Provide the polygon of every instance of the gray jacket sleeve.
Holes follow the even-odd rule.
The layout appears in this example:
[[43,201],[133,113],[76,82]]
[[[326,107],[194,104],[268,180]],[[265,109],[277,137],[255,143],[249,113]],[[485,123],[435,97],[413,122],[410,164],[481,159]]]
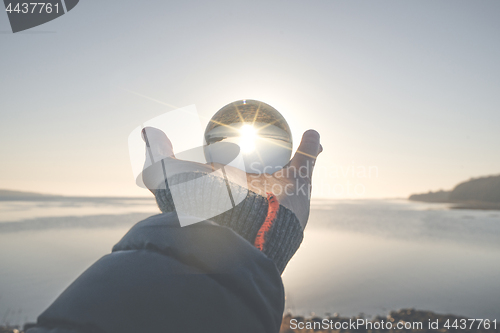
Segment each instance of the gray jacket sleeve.
[[72,283],[38,319],[38,327],[30,329],[28,333],[126,333],[130,332],[217,333],[279,333],[284,306],[284,291],[279,272],[272,260],[231,229],[211,222],[203,222],[180,228],[174,213],[155,215],[136,224],[113,249],[112,253],[101,258]]

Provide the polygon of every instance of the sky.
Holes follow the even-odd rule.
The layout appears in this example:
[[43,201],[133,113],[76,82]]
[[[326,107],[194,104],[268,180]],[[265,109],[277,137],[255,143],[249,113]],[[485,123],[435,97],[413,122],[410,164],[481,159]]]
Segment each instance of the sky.
[[[289,121],[296,149],[302,133],[311,128],[319,131],[324,150],[317,161],[313,184],[315,198],[384,198],[405,197],[412,193],[451,188],[468,178],[500,173],[500,92],[500,2],[495,0],[469,1],[453,0],[431,1],[359,1],[355,0],[275,1],[110,1],[82,0],[72,11],[55,20],[22,33],[11,34],[6,13],[0,15],[1,78],[0,83],[0,188],[67,195],[124,196],[144,196],[150,193],[135,185],[128,150],[128,135],[141,123],[179,107],[195,105],[204,128],[213,114],[226,104],[239,99],[257,99],[274,106]],[[188,130],[186,137],[203,136]]]

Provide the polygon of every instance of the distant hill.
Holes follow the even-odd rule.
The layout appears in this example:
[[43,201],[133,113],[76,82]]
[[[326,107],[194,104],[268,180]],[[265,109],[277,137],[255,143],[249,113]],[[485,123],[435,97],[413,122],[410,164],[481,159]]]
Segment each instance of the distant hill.
[[496,209],[500,209],[500,175],[495,175],[471,179],[457,185],[450,191],[445,191],[431,192],[420,194],[414,194],[409,197],[409,200],[425,202],[455,203],[460,205],[454,208],[473,208]]
[[413,201],[430,202],[436,202],[445,203],[449,202],[449,198],[451,191],[450,191],[438,190],[440,191],[433,192],[431,191],[427,193],[419,194],[414,194],[410,195],[409,200]]
[[43,197],[54,196],[52,195],[44,194],[32,192],[27,192],[11,190],[0,189],[0,198],[8,197],[9,198],[13,198],[17,197],[21,198],[30,197]]
[[0,201],[76,201],[87,202],[91,201],[98,202],[105,200],[154,200],[151,196],[131,197],[90,196],[66,196],[60,195],[44,194],[33,192],[28,192],[12,190],[0,189]]
[[459,184],[451,191],[449,200],[453,202],[474,201],[496,203],[500,203],[500,175],[496,176],[491,176],[472,179],[468,181]]

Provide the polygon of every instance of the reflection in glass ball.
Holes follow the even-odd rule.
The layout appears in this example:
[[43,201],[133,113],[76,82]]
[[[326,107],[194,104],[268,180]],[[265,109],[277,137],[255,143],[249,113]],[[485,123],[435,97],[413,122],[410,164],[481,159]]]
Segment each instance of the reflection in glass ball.
[[[241,100],[226,105],[213,116],[205,131],[205,141],[208,146],[223,142],[237,144],[241,151],[245,165],[245,171],[251,173],[272,173],[280,169],[290,161],[292,147],[292,138],[290,129],[284,117],[275,109],[266,103],[254,100]],[[215,149],[205,151],[205,156],[208,162],[222,163],[222,160],[227,160],[222,152],[214,153]]]

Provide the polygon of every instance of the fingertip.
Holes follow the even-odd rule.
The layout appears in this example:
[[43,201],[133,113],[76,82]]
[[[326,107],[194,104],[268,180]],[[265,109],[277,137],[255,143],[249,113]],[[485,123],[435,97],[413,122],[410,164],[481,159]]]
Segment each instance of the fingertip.
[[141,132],[142,138],[146,144],[146,146],[152,149],[153,154],[157,155],[156,157],[157,159],[160,155],[164,157],[173,156],[173,149],[172,144],[170,140],[167,136],[162,130],[152,127],[144,127]]
[[307,139],[313,139],[319,141],[320,139],[320,135],[316,130],[310,129],[306,131],[305,131],[302,137],[302,140]]
[[315,130],[310,129],[304,132],[301,142],[299,146],[298,151],[314,157],[318,155],[322,152],[322,147],[320,143],[320,134]]
[[301,142],[299,146],[305,148],[303,149],[312,150],[316,150],[318,154],[319,153],[321,144],[320,143],[320,134],[316,131],[311,129],[304,132]]
[[141,131],[141,139],[142,137],[143,141],[147,142],[148,141],[147,136],[148,138],[148,133],[152,132],[153,127],[144,127]]
[[146,141],[147,137],[150,136],[161,134],[165,135],[164,132],[154,127],[144,127],[141,132],[141,136],[144,141]]

